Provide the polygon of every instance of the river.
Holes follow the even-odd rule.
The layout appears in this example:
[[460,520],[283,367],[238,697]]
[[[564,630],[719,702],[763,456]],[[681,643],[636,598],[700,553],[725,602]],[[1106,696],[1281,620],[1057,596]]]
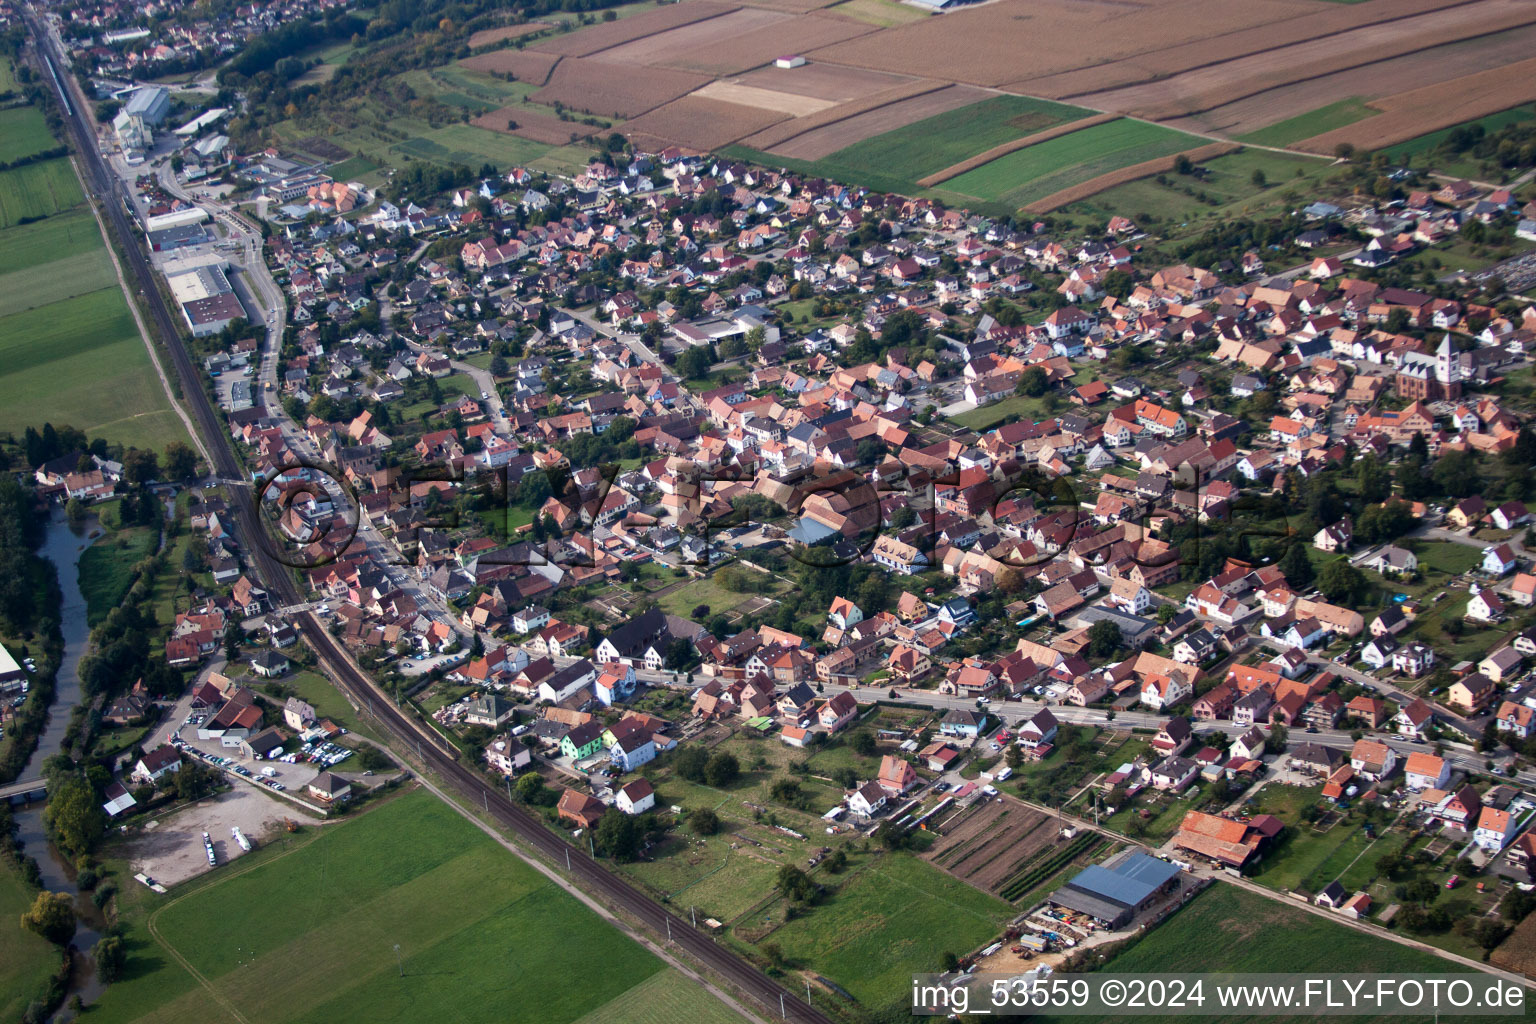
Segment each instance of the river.
[[[56,565],[62,600],[60,620],[64,642],[63,660],[57,673],[53,706],[35,752],[19,778],[40,776],[43,761],[64,749],[64,738],[74,706],[81,701],[81,687],[77,670],[90,638],[85,601],[78,583],[78,560],[100,529],[94,516],[76,525],[55,511],[40,553]],[[76,951],[68,994],[78,994],[87,1005],[95,1000],[104,987],[98,980],[90,953],[107,922],[88,895],[81,895],[75,883],[75,867],[48,842],[42,820],[42,804],[17,811],[18,837],[28,855],[36,859],[45,889],[74,895],[78,926],[73,941]]]

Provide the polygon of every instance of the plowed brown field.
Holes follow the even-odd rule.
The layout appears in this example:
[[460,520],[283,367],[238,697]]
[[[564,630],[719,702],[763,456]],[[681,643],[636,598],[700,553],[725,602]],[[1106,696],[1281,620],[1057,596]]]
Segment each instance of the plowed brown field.
[[546,86],[530,96],[533,102],[549,105],[559,102],[572,109],[605,116],[633,118],[693,91],[711,80],[706,76],[673,70],[612,63],[595,58],[565,58],[556,66]]
[[1376,100],[1370,104],[1384,113],[1297,143],[1295,148],[1331,154],[1339,143],[1349,143],[1362,150],[1384,147],[1531,101],[1536,100],[1536,57]]
[[710,0],[689,0],[660,7],[612,22],[602,22],[562,36],[535,44],[540,51],[570,56],[585,56],[650,35],[695,22],[719,16],[738,9],[738,5],[717,3]]
[[655,109],[625,124],[622,130],[663,139],[687,148],[705,151],[727,145],[783,119],[785,115],[778,112],[695,95],[691,95]]
[[777,112],[789,117],[802,117],[809,116],[836,105],[835,101],[817,99],[812,97],[751,86],[732,81],[713,81],[693,94],[698,97],[720,100]]
[[[891,103],[803,132],[772,147],[772,152],[792,159],[813,160],[820,159],[857,142],[978,101],[992,95],[981,90],[965,86],[952,86]],[[832,114],[837,108],[823,113]]]
[[469,37],[468,44],[473,50],[537,32],[550,27],[548,22],[533,21],[522,24],[482,30],[474,33]]
[[1302,43],[1270,48],[1265,52],[1192,70],[1159,80],[1079,97],[1089,106],[1160,120],[1205,110],[1273,88],[1423,50],[1468,37],[1483,36],[1536,22],[1536,6],[1527,0],[1482,0],[1468,7],[1431,12],[1385,24],[1352,30]]
[[1148,46],[1108,61],[1083,60],[1074,68],[1064,68],[1053,72],[1030,69],[1028,74],[1011,76],[1006,87],[1051,98],[1078,96],[1164,77],[1307,40],[1318,39],[1367,25],[1381,24],[1431,11],[1474,3],[1478,0],[1374,0],[1368,3],[1291,7],[1287,17],[1258,18],[1249,24],[1225,25],[1204,31],[1190,30],[1178,41],[1165,32],[1166,46]]
[[1370,100],[1449,80],[1521,60],[1536,52],[1536,25],[1473,40],[1459,41],[1273,89],[1192,116],[1169,121],[1167,126],[1198,133],[1246,134],[1296,115],[1321,108],[1346,96]]
[[911,76],[812,62],[797,68],[785,69],[770,65],[732,79],[741,84],[839,102],[865,97],[915,81]]
[[1528,915],[1501,944],[1494,949],[1489,958],[1491,963],[1499,968],[1536,978],[1536,915]]
[[[477,117],[471,123],[478,126],[551,145],[567,145],[591,136],[598,129],[575,122],[567,122],[545,114],[530,112],[521,106],[507,106]],[[508,129],[509,120],[516,123],[516,129]]]
[[797,16],[778,11],[749,8],[642,38],[602,52],[603,59],[618,62],[667,67],[719,75],[734,74],[767,64],[787,51],[797,52],[878,31],[874,26],[839,17]]
[[972,812],[956,827],[936,843],[927,859],[978,888],[994,890],[1013,873],[1014,866],[1035,852],[1057,841],[1059,829],[1054,818],[1005,797],[990,803]]
[[987,86],[1020,81],[1025,69],[1036,77],[1102,64],[1261,25],[1319,15],[1318,5],[1304,0],[1149,0],[1145,3],[1084,3],[1079,0],[998,0],[994,3],[960,10],[808,52],[812,59]]
[[1111,113],[1103,113],[1052,127],[999,145],[928,176],[918,179],[918,184],[926,189],[989,162],[999,157],[1023,148],[1099,124],[1118,119],[1118,115]]
[[947,84],[919,78],[908,83],[841,104],[811,116],[783,122],[744,140],[745,144],[757,149],[767,151],[780,143],[810,131],[884,106],[927,93],[949,88]]
[[1171,170],[1177,157],[1182,155],[1197,163],[1241,149],[1236,143],[1216,142],[1178,154],[1157,158],[1104,174],[1026,205],[1023,209],[1030,213],[1047,213],[1118,185]]
[[467,58],[461,61],[460,65],[469,70],[498,74],[511,74],[515,79],[532,83],[541,86],[546,83],[551,71],[561,58],[557,55],[543,53],[532,50],[505,49]]

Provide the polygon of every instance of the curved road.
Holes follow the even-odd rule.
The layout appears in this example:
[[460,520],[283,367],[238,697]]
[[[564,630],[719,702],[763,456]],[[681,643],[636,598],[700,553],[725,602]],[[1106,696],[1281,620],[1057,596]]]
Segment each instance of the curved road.
[[[832,1019],[654,901],[591,857],[562,840],[527,810],[514,803],[476,771],[464,765],[394,707],[374,682],[351,663],[317,618],[307,612],[298,617],[298,626],[349,698],[368,710],[399,741],[418,750],[424,763],[472,799],[475,795],[496,819],[556,865],[568,859],[572,875],[587,891],[596,893],[678,947],[760,1003],[765,1016],[814,1024],[832,1024]],[[208,399],[199,374],[182,343],[175,320],[155,282],[151,268],[128,221],[116,180],[104,163],[78,87],[47,31],[30,9],[23,16],[44,60],[52,64],[71,93],[69,124],[91,188],[98,197],[123,248],[135,282],[179,373],[190,410],[208,440],[218,475],[228,481],[233,505],[238,511],[237,528],[248,532],[263,530],[250,485],[232,483],[245,477],[223,424]],[[253,536],[242,537],[263,582],[287,605],[301,604],[303,597],[291,571]]]

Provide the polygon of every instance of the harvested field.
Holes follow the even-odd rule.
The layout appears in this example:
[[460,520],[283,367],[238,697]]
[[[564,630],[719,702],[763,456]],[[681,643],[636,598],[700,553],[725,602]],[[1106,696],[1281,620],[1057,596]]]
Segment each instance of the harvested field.
[[1530,977],[1536,977],[1536,914],[1525,918],[1491,954],[1490,961],[1494,966]]
[[1349,143],[1364,151],[1385,147],[1536,99],[1536,57],[1453,79],[1449,82],[1422,87],[1373,101],[1371,105],[1384,111],[1378,115],[1297,143],[1295,148],[1331,154],[1339,143]]
[[928,856],[932,862],[978,888],[994,891],[1011,873],[1015,865],[1056,840],[1059,831],[1051,817],[1015,801],[1002,799],[993,801],[973,811],[936,845]]
[[875,27],[848,19],[807,15],[796,16],[777,11],[749,8],[660,33],[604,51],[603,60],[704,72],[714,75],[735,74],[770,63],[790,45],[800,51],[879,31]]
[[742,0],[746,6],[798,14],[808,13],[828,6],[837,2],[837,0]]
[[[589,137],[599,129],[573,121],[563,121],[556,117],[530,111],[520,106],[507,106],[472,119],[471,124],[494,131],[503,132],[544,144],[560,146],[568,145]],[[510,130],[507,126],[509,122],[515,122],[517,127]]]
[[314,136],[298,141],[295,145],[306,152],[326,161],[337,162],[348,159],[352,155],[350,151],[321,136]]
[[759,150],[768,150],[800,135],[882,107],[950,87],[946,84],[926,79],[917,79],[910,82],[841,104],[813,116],[782,122],[743,141]]
[[691,95],[655,109],[624,125],[622,130],[667,140],[684,147],[705,151],[722,147],[784,118],[783,113],[695,95]]
[[[1098,176],[1074,186],[1063,189],[1025,206],[1026,211],[1032,213],[1046,213],[1118,185],[1171,170],[1177,155],[1153,159]],[[1182,153],[1196,164],[1240,149],[1237,144],[1217,142]]]
[[736,5],[716,3],[711,0],[689,0],[689,2],[668,5],[611,22],[601,22],[572,33],[536,43],[535,48],[543,52],[568,56],[588,56],[603,50],[692,23],[720,16],[740,8]]
[[534,33],[551,27],[550,23],[537,21],[516,25],[512,25],[478,31],[469,36],[468,44],[471,49],[478,49]]
[[1469,7],[1431,12],[1381,25],[1360,28],[1294,45],[1272,47],[1264,52],[1202,67],[1154,81],[1078,97],[1089,105],[1160,120],[1211,109],[1274,88],[1408,54],[1461,39],[1486,36],[1536,22],[1536,9],[1526,0],[1481,0]]
[[514,79],[540,86],[546,84],[552,70],[562,60],[559,56],[531,50],[505,49],[467,58],[458,63],[466,70],[497,74],[511,74]]
[[988,93],[966,86],[951,86],[888,104],[801,133],[773,147],[772,151],[776,154],[796,159],[817,160],[857,143],[930,117],[945,113],[987,98]]
[[[1520,60],[1536,51],[1536,25],[1474,39],[1458,41],[1273,89],[1190,117],[1166,122],[1172,127],[1203,132],[1217,132],[1236,136],[1256,132],[1296,113],[1312,111],[1327,107],[1342,96],[1356,96],[1367,100],[1442,82]],[[1340,125],[1325,125],[1296,138],[1319,134]]]
[[725,81],[714,81],[695,92],[693,96],[708,99],[713,99],[775,112],[792,117],[802,117],[811,115],[836,105],[836,101],[827,100]]
[[732,80],[738,84],[836,102],[852,100],[906,85],[918,80],[905,75],[819,63],[808,63],[798,68],[786,69],[771,65],[748,73]]
[[1109,112],[1066,123],[999,145],[935,173],[918,180],[918,184],[925,188],[934,186],[1014,151],[1067,134],[1117,119],[1117,115]]
[[[1012,78],[1006,87],[1053,97],[1079,96],[1165,77],[1308,40],[1320,39],[1364,26],[1383,24],[1440,9],[1457,7],[1480,0],[1394,0],[1390,4],[1378,2],[1320,8],[1312,4],[1284,8],[1282,17],[1257,17],[1247,25],[1240,23],[1205,32],[1192,31],[1176,33],[1166,28],[1155,34],[1164,45],[1147,47],[1106,61],[1082,60],[1076,69],[1061,68],[1058,72]],[[1201,24],[1197,11],[1193,25]]]
[[[1126,0],[1120,3],[1085,3],[1080,0],[997,0],[808,52],[812,59],[988,86],[1020,81],[1020,66],[1032,67],[1035,77],[1089,67],[1289,19],[1321,17],[1316,4],[1299,0],[1234,0],[1216,5],[1200,0]],[[1020,62],[1019,40],[1029,39],[1029,59]],[[1369,20],[1356,13],[1348,24]],[[1043,94],[1032,86],[1017,91]],[[1190,59],[1187,66],[1204,62]]]
[[843,16],[856,18],[881,27],[890,27],[922,20],[932,16],[929,11],[890,0],[843,0],[831,8],[832,12]]
[[566,58],[557,65],[549,77],[548,84],[530,97],[532,102],[548,105],[560,103],[571,109],[604,116],[633,118],[692,92],[710,81],[710,77],[673,70],[616,64],[593,58]]

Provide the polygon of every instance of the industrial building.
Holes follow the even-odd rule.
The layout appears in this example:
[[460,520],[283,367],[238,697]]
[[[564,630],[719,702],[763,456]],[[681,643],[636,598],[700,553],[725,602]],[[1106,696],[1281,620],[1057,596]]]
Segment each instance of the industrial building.
[[1086,915],[1110,928],[1118,928],[1127,924],[1156,897],[1177,887],[1177,878],[1181,870],[1178,865],[1155,858],[1139,850],[1125,851],[1101,865],[1090,865],[1047,898],[1050,903],[1066,910]]
[[230,284],[222,266],[213,264],[198,267],[178,273],[167,274],[167,283],[174,297],[180,305],[185,319],[194,336],[200,337],[220,333],[230,322],[246,317],[246,312]]

